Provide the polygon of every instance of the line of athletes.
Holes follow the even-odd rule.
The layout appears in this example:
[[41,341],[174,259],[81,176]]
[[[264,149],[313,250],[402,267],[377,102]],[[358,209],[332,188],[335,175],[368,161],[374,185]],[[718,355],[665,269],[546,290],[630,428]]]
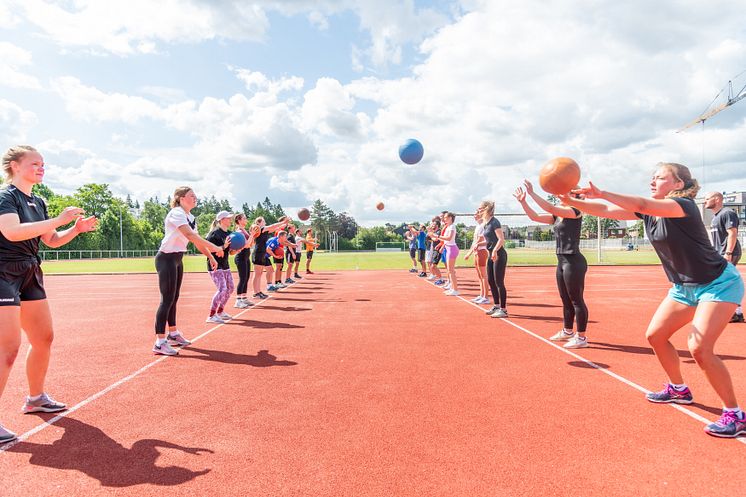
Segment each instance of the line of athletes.
[[[514,195],[529,216],[540,222],[554,224],[557,242],[557,284],[563,304],[564,329],[550,338],[557,341],[585,340],[587,313],[582,293],[587,265],[578,248],[581,213],[621,220],[642,219],[648,236],[672,285],[648,325],[646,336],[668,379],[663,390],[645,395],[650,402],[691,404],[694,397],[682,378],[679,355],[669,338],[680,329],[686,329],[688,350],[723,403],[722,417],[704,428],[709,435],[731,438],[746,433],[746,415],[739,407],[730,375],[723,361],[714,353],[715,344],[740,304],[744,293],[744,282],[734,265],[737,246],[731,243],[729,220],[722,221],[726,249],[722,255],[711,243],[694,200],[700,188],[687,167],[674,163],[659,163],[650,183],[650,198],[599,190],[594,184],[559,197],[563,205],[555,207],[539,197],[527,181]],[[33,186],[43,181],[45,166],[42,156],[32,146],[11,147],[1,158],[7,186],[0,190],[0,395],[4,389],[21,344],[21,331],[26,333],[30,345],[26,361],[29,392],[21,411],[25,413],[60,412],[68,407],[52,398],[44,389],[54,334],[38,252],[40,240],[50,247],[61,247],[80,234],[95,230],[97,220],[76,207],[67,207],[57,216],[50,219],[44,200],[32,192]],[[156,345],[168,346],[169,337],[179,346],[176,309],[183,272],[182,258],[190,241],[207,256],[212,271],[218,269],[216,256],[225,257],[224,247],[202,238],[195,230],[195,219],[190,213],[198,199],[190,187],[176,190],[172,209],[165,220],[166,233],[156,260],[161,297],[155,323]],[[507,263],[501,227],[493,215],[494,204],[484,202],[479,211],[488,256],[487,273],[491,290],[497,278],[489,275]],[[443,255],[447,265],[450,296],[459,289],[454,265],[458,254],[453,212],[443,213],[440,230],[431,229],[428,236],[434,241],[443,242]],[[260,235],[272,233],[263,221],[254,224],[255,246],[261,248]],[[0,444],[16,439],[16,435],[0,425]],[[526,201],[530,196],[546,213],[536,213]],[[708,196],[709,207],[719,212],[716,193]],[[494,300],[500,310],[505,310],[504,291]],[[588,200],[601,198],[605,203]],[[274,225],[275,232],[283,229]]]
[[[589,347],[587,336],[588,309],[584,299],[585,278],[588,266],[579,246],[583,213],[618,220],[642,220],[648,237],[659,258],[672,287],[654,314],[645,334],[669,380],[661,391],[648,393],[646,399],[656,403],[692,404],[693,396],[682,376],[678,352],[670,341],[673,334],[683,328],[687,330],[689,351],[724,404],[720,420],[704,427],[707,434],[728,438],[746,434],[746,416],[738,405],[730,375],[724,363],[714,352],[715,344],[729,322],[744,322],[741,304],[744,294],[744,283],[735,266],[741,257],[741,247],[738,237],[739,218],[734,211],[723,207],[723,195],[716,191],[705,195],[705,208],[714,211],[709,238],[699,210],[694,200],[700,188],[687,167],[675,163],[659,163],[650,184],[651,198],[606,192],[592,185],[560,196],[561,205],[553,205],[535,192],[527,179],[513,194],[528,217],[535,222],[553,225],[556,243],[556,283],[563,306],[563,328],[548,338],[570,349]],[[478,304],[488,304],[487,289],[491,291],[493,306],[485,312],[495,318],[508,318],[505,279],[507,255],[501,224],[494,216],[494,202],[482,202],[476,210],[474,240],[465,258],[475,255],[475,264],[480,284],[480,294],[471,301]],[[455,244],[454,213],[444,211],[427,226],[410,227],[407,234],[413,266],[410,271],[446,287],[445,295],[459,296],[455,263],[459,251]],[[448,275],[443,278],[438,267],[442,255]],[[530,197],[543,212],[537,212],[528,202]],[[600,198],[608,203],[590,202]],[[420,272],[416,266],[418,259],[422,267]],[[431,273],[427,277],[426,262]]]

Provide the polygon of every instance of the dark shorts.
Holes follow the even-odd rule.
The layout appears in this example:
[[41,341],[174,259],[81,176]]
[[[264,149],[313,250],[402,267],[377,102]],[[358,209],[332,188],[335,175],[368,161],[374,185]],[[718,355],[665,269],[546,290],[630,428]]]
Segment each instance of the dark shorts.
[[437,266],[440,263],[441,259],[441,252],[437,251],[438,250],[433,250],[432,255],[432,263]]
[[737,265],[741,258],[742,254],[740,254],[737,256],[732,257],[732,261],[731,262],[734,266]]
[[289,264],[292,264],[300,260],[300,253],[296,252],[294,257],[290,251],[286,252],[286,259]]
[[284,265],[284,258],[278,258],[273,256],[272,259],[276,267],[278,267],[282,268]]
[[256,266],[272,266],[268,256],[266,252],[257,253],[255,252],[252,256],[251,262]]
[[5,261],[0,264],[0,306],[20,306],[21,301],[35,301],[47,299],[43,284],[43,273],[37,261],[33,260],[27,260],[25,261]]
[[311,260],[313,257],[314,252],[312,251],[307,251],[306,254],[308,260]]
[[417,249],[415,248],[410,248],[409,251],[410,258],[415,259],[417,254]]
[[420,262],[424,262],[425,260],[425,250],[423,249],[419,249],[417,250],[418,256],[418,261]]

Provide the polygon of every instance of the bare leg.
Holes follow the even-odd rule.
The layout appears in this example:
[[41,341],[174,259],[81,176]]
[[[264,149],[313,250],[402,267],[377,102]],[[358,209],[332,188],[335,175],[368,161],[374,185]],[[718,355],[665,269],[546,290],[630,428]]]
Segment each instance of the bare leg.
[[671,383],[678,384],[684,383],[681,373],[678,353],[670,341],[671,335],[692,321],[697,307],[687,306],[666,297],[659,306],[649,324],[646,333],[646,338],[651,345],[660,363],[667,375]]
[[0,397],[4,390],[11,369],[16,359],[21,342],[21,336],[20,307],[16,306],[2,306],[0,309]]
[[41,395],[44,391],[44,383],[48,368],[52,344],[54,335],[53,331],[51,314],[47,300],[21,301],[21,325],[27,335],[30,345],[26,362],[26,369],[29,386],[29,395],[34,396]]

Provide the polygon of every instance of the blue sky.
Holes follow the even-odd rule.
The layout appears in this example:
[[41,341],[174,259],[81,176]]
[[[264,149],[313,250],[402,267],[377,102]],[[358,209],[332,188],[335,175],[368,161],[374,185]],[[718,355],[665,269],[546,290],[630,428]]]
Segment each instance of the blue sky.
[[[624,3],[566,1],[555,3],[472,0],[423,2],[317,0],[246,2],[228,0],[72,2],[0,1],[0,137],[7,146],[21,142],[39,147],[49,166],[47,182],[55,191],[68,192],[87,182],[108,182],[115,193],[137,197],[164,196],[183,183],[192,184],[199,194],[229,197],[235,206],[269,197],[292,209],[320,198],[337,211],[346,210],[364,224],[426,217],[445,208],[464,211],[485,198],[495,199],[501,211],[517,210],[511,193],[523,177],[534,178],[542,163],[555,155],[570,155],[580,162],[585,175],[609,189],[643,193],[656,161],[680,161],[701,171],[704,143],[708,188],[732,191],[746,188],[746,140],[746,105],[733,107],[701,129],[676,135],[675,129],[697,116],[729,79],[746,68],[746,13],[732,2],[657,2],[654,11],[642,0]],[[395,155],[399,144],[411,136],[423,141],[426,157],[418,166],[404,166]],[[379,199],[388,205],[383,213],[373,209]]]

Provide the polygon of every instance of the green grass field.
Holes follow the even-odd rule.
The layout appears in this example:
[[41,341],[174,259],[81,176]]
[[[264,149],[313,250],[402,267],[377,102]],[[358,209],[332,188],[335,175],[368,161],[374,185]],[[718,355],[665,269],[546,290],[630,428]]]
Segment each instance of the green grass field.
[[[331,253],[318,252],[314,255],[312,270],[326,271],[339,270],[365,270],[408,269],[412,264],[406,252],[353,252]],[[46,274],[115,273],[132,273],[155,272],[154,259],[150,258],[76,260],[62,261],[45,261],[42,266]],[[658,264],[659,260],[654,251],[605,251],[602,257],[602,264],[625,265]],[[554,265],[557,259],[553,252],[527,249],[508,249],[509,265]],[[200,256],[189,256],[184,259],[185,272],[206,272],[205,257]],[[598,264],[596,251],[584,253],[590,264]],[[471,265],[471,260],[467,262],[459,258],[459,266]],[[301,270],[305,269],[305,256],[301,265]]]

